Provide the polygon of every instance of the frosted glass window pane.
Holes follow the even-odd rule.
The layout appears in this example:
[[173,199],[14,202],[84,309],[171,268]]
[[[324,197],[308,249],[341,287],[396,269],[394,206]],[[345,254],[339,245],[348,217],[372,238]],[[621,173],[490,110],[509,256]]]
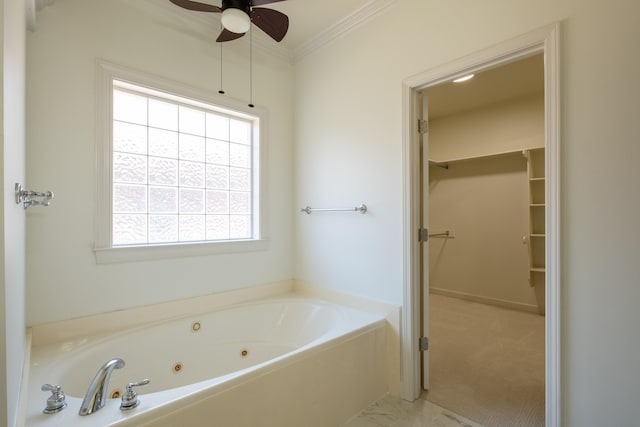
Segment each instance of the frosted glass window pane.
[[114,182],[121,182],[145,184],[147,179],[147,157],[142,155],[129,154],[116,152],[113,156],[113,178]]
[[179,161],[179,186],[196,187],[204,187],[205,181],[205,165],[201,163],[197,163],[184,161]]
[[206,113],[206,136],[210,138],[228,141],[229,137],[229,118],[224,116],[219,115],[210,113]]
[[206,214],[229,214],[229,193],[226,191],[206,191]]
[[149,243],[159,243],[174,242],[178,241],[178,215],[151,215],[149,218]]
[[113,214],[113,245],[141,244],[147,242],[147,215],[119,214]]
[[250,146],[235,144],[230,144],[230,166],[244,167],[246,168],[250,167]]
[[244,192],[230,192],[230,214],[246,214],[250,213],[250,193]]
[[146,186],[121,184],[114,184],[113,192],[113,209],[114,213],[146,213],[147,205],[147,201]]
[[176,132],[152,128],[149,128],[149,155],[153,156],[174,158],[178,158],[178,133]]
[[178,213],[178,191],[177,187],[153,187],[149,187],[149,212],[156,213]]
[[147,154],[147,127],[118,121],[114,121],[113,126],[113,150],[115,151],[139,154]]
[[153,99],[149,99],[148,109],[149,107],[149,126],[175,131],[178,131],[178,106],[174,104]]
[[187,107],[181,106],[179,108],[179,131],[182,133],[187,133],[200,136],[205,136],[205,111],[197,110]]
[[143,125],[147,125],[147,98],[145,97],[117,90],[114,90],[113,95],[113,119],[116,120]]
[[229,216],[225,215],[208,215],[206,219],[206,238],[209,240],[214,240],[229,239],[230,234],[229,225]]
[[178,181],[178,161],[170,159],[151,157],[149,157],[149,184],[170,185],[177,185]]
[[230,168],[230,189],[233,190],[250,191],[250,170],[246,169]]
[[186,134],[180,134],[179,153],[179,158],[183,160],[189,160],[203,162],[205,161],[205,138]]
[[113,246],[190,242],[210,240],[249,239],[253,237],[254,182],[253,167],[253,139],[254,123],[243,116],[226,115],[190,104],[188,100],[163,99],[159,94],[152,97],[142,90],[136,94],[133,89],[117,87],[113,92],[112,138],[111,234]]
[[206,156],[206,163],[213,163],[223,165],[229,165],[229,143],[225,141],[215,140],[211,139],[207,139]]
[[206,169],[207,173],[206,181],[206,185],[208,189],[229,189],[229,168],[224,166],[207,165]]
[[230,134],[229,141],[242,144],[250,144],[251,142],[250,134],[251,128],[251,123],[232,119],[230,119]]
[[180,189],[179,210],[180,213],[204,213],[205,199],[204,194],[204,190],[196,189]]
[[206,235],[205,230],[205,215],[179,215],[179,241],[190,241],[205,240]]
[[249,215],[231,215],[230,218],[230,239],[236,239],[251,238],[251,223]]

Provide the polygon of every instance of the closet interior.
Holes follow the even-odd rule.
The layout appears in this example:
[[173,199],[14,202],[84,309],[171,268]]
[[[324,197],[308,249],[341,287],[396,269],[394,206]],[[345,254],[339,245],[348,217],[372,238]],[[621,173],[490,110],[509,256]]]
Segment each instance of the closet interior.
[[545,251],[544,102],[541,56],[536,56],[481,74],[460,85],[452,83],[427,90],[429,125],[429,187],[428,191],[429,229],[436,233],[446,230],[449,236],[432,236],[429,245],[429,292],[530,312],[544,314]]
[[429,307],[429,387],[425,398],[483,425],[506,426],[543,426],[545,406],[544,316],[545,286],[545,171],[544,68],[542,55],[537,55],[479,74],[463,84],[449,83],[423,91],[428,111],[428,188],[423,189],[428,211],[428,277]]

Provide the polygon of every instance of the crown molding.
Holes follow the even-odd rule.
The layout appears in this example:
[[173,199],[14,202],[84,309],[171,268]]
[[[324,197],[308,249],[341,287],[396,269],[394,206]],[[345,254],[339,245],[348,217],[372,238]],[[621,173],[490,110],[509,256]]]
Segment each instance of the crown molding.
[[344,36],[350,32],[373,18],[398,0],[371,0],[371,1],[309,40],[293,50],[293,60],[297,61],[326,45]]

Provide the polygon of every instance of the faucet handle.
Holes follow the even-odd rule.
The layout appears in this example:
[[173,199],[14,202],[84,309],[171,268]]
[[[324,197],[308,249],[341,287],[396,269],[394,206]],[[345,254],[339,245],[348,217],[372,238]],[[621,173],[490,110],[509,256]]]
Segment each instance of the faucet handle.
[[52,395],[47,399],[45,410],[44,408],[42,412],[46,414],[51,414],[56,413],[64,409],[67,405],[65,399],[65,395],[62,390],[60,385],[43,384],[41,388],[42,391],[51,391]]
[[125,393],[122,395],[122,399],[120,407],[121,410],[128,410],[132,409],[136,407],[140,404],[140,400],[137,397],[137,392],[132,388],[147,385],[151,382],[148,378],[141,381],[136,383],[128,383],[126,387]]

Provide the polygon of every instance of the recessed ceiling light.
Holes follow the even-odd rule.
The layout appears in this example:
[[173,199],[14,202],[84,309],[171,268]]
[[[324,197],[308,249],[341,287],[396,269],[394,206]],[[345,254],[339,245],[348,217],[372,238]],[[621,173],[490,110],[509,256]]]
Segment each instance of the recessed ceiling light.
[[453,79],[453,83],[459,83],[467,81],[473,78],[474,76],[474,74],[469,74],[471,75],[467,75],[454,80]]

